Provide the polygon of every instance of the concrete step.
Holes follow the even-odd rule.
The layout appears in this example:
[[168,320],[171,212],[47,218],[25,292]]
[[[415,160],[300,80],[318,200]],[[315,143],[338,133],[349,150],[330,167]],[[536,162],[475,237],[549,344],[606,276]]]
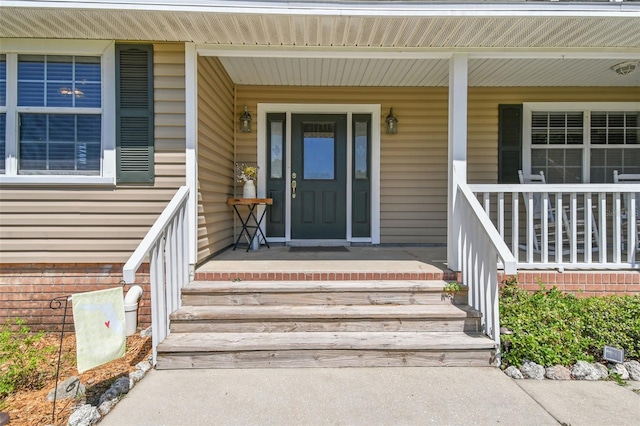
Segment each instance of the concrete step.
[[386,304],[451,304],[465,304],[467,300],[467,287],[462,286],[452,299],[443,291],[448,282],[441,280],[405,280],[385,281],[241,281],[237,282],[227,281],[194,281],[182,290],[182,305],[317,305],[340,304],[346,305],[365,304],[377,305]]
[[475,332],[480,329],[480,313],[465,305],[441,304],[443,305],[313,305],[303,306],[297,305],[198,306],[184,306],[171,315],[171,332],[176,333],[217,332],[307,332],[405,331],[410,332],[425,331],[446,331]]
[[491,366],[495,353],[495,343],[480,333],[438,332],[317,332],[313,333],[172,333],[158,347],[157,369],[195,368],[249,368],[294,367],[356,367],[389,366]]

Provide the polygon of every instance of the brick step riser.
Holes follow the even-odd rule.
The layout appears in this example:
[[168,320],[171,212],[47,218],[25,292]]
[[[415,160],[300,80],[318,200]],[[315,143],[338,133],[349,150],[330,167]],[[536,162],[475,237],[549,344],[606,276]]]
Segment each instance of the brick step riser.
[[449,319],[445,320],[425,318],[403,320],[387,320],[353,319],[331,321],[323,320],[300,320],[292,321],[288,320],[258,321],[197,320],[187,321],[171,321],[171,333],[195,333],[220,332],[239,333],[292,332],[423,332],[445,331],[450,332],[478,332],[481,326],[479,318],[462,318],[458,320]]
[[272,293],[260,292],[225,294],[215,293],[183,294],[182,303],[187,306],[238,306],[247,305],[251,306],[298,305],[406,305],[423,304],[428,305],[453,303],[458,305],[467,304],[467,291],[461,291],[456,294],[453,301],[445,294],[441,292],[376,292],[372,293],[366,292],[344,292]]

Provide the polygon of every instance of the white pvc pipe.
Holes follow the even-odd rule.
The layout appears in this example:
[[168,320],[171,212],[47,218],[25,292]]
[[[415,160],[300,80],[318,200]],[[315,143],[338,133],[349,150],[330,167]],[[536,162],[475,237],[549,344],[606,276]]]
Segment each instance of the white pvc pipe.
[[127,292],[124,298],[125,319],[126,327],[126,335],[129,336],[135,334],[137,330],[137,316],[138,302],[141,297],[143,293],[142,287],[135,285],[130,288]]

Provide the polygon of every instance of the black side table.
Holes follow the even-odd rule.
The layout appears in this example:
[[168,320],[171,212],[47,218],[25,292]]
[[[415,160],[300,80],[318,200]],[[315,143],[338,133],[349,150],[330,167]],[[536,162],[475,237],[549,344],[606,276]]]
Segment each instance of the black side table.
[[[265,217],[267,209],[264,209],[258,218],[256,214],[256,207],[260,205],[268,206],[273,204],[273,198],[231,198],[227,200],[227,204],[233,207],[242,224],[242,229],[234,245],[233,249],[234,251],[245,233],[248,240],[247,252],[251,249],[253,240],[261,237],[264,241],[267,248],[270,248],[266,238],[260,227],[261,223]],[[243,216],[237,207],[243,205],[248,207],[248,212],[246,216]],[[255,225],[251,223],[252,219]]]

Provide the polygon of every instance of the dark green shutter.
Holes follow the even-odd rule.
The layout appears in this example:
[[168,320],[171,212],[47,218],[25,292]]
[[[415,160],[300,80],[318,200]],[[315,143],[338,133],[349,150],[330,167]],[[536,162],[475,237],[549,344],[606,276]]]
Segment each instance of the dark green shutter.
[[154,121],[153,98],[153,45],[134,45],[124,44],[116,46],[116,151],[117,167],[117,183],[154,184]]
[[498,183],[519,183],[518,172],[522,167],[522,130],[523,110],[522,105],[499,105],[499,122],[498,145]]

